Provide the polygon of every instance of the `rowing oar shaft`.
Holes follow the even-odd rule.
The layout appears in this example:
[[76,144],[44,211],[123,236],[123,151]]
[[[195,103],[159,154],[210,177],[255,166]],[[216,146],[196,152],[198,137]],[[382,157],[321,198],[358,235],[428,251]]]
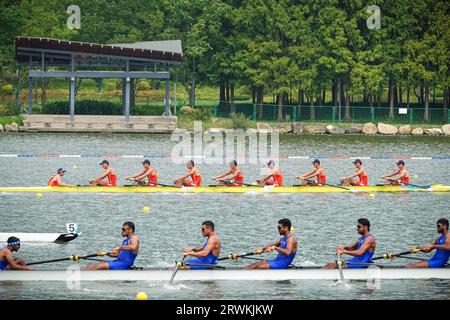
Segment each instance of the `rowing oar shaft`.
[[[429,189],[431,187],[427,186],[421,186],[413,184],[406,182],[400,182],[401,183],[403,184],[412,186],[425,189]],[[380,177],[383,179],[393,182],[399,183],[399,182],[398,180],[386,178]]]
[[392,259],[396,257],[401,257],[401,256],[410,254],[419,252],[421,251],[420,248],[414,248],[410,250],[396,254],[392,253],[386,253],[381,256],[373,258],[372,257],[372,261],[376,260],[385,259]]
[[[352,189],[340,186],[338,186],[322,182],[318,182],[321,184],[328,186],[337,188],[346,190],[351,191],[352,191]],[[317,182],[311,179],[306,178],[304,178],[300,180],[303,180],[314,183],[314,184],[317,183]]]
[[225,257],[218,258],[217,261],[221,261],[229,259],[233,260],[237,260],[237,259],[249,256],[260,254],[264,252],[262,249],[258,249],[253,252],[251,252],[239,255],[235,254],[230,254],[229,256]]
[[69,257],[57,259],[40,261],[36,262],[32,262],[27,264],[28,266],[30,265],[34,265],[41,264],[58,262],[67,261],[80,261],[78,260],[89,258],[107,255],[110,253],[104,252],[99,252],[95,254],[85,255],[87,256],[72,255]]
[[337,261],[336,261],[339,271],[340,277],[340,281],[345,282],[345,279],[344,278],[342,266],[343,262],[341,258],[341,254],[337,254]]
[[188,256],[183,256],[182,260],[180,261],[182,262],[177,262],[176,264],[176,268],[173,273],[169,281],[170,285],[172,285],[174,278],[179,269],[183,264],[183,262],[186,258]]
[[196,263],[192,264],[188,263],[187,264],[183,264],[183,266],[188,266],[193,267],[191,266],[200,267],[206,267],[210,269],[226,269],[226,267],[217,265],[209,264],[200,264]]

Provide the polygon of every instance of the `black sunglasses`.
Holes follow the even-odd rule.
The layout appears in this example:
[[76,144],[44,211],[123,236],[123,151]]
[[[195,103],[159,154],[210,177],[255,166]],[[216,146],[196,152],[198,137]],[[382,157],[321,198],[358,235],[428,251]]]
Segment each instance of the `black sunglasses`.
[[358,228],[356,229],[359,229],[364,228],[362,227],[364,226],[360,225],[355,226]]

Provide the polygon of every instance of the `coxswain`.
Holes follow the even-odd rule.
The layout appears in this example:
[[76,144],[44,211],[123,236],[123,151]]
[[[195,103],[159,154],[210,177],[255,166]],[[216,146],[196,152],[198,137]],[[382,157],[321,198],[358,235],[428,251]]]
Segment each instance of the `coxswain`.
[[[142,162],[143,167],[143,171],[139,172],[134,175],[126,177],[127,178],[124,179],[133,181],[133,185],[142,185],[156,187],[158,182],[158,175],[156,169],[153,167],[148,159],[147,159]],[[147,180],[143,179],[147,178]]]
[[[350,186],[348,185],[357,186],[367,186],[368,184],[368,174],[366,170],[362,165],[362,161],[360,159],[356,159],[353,163],[356,169],[357,169],[356,173],[353,174],[349,176],[342,178],[341,181],[343,182],[342,186]],[[358,180],[355,179],[357,176]]]
[[7,246],[0,250],[0,270],[33,270],[27,266],[23,259],[13,257],[13,252],[18,252],[20,248],[20,239],[16,237],[12,236],[7,239]]
[[219,185],[236,186],[242,186],[244,181],[244,177],[242,169],[238,167],[237,162],[236,160],[232,160],[229,165],[230,167],[231,168],[227,171],[217,176],[213,177],[213,180],[218,181]]
[[196,258],[191,259],[184,262],[181,268],[184,269],[208,269],[208,265],[214,265],[220,253],[221,247],[221,243],[217,236],[215,232],[215,227],[213,221],[206,221],[202,223],[201,229],[203,237],[207,237],[206,243],[200,248],[193,248],[189,247],[184,249],[183,256],[192,256]]
[[[321,166],[320,160],[319,159],[315,159],[312,163],[314,167],[314,170],[310,172],[305,174],[306,175],[296,177],[296,178],[301,180],[301,185],[306,185],[321,186],[325,184],[326,182],[326,175],[325,171]],[[311,179],[316,177],[316,181],[309,181],[305,179]]]
[[[191,187],[200,187],[202,178],[201,174],[197,168],[196,168],[193,160],[189,160],[187,163],[187,169],[188,169],[187,173],[182,176],[178,178],[174,179],[174,184],[178,187],[186,186]],[[187,180],[188,177],[191,177],[191,180]]]
[[135,223],[128,221],[123,224],[122,229],[122,237],[126,238],[123,242],[121,246],[118,246],[109,253],[108,256],[117,258],[115,260],[109,261],[102,261],[88,266],[83,270],[126,270],[130,269],[133,265],[136,258],[139,252],[139,240],[135,233]]
[[[94,179],[90,180],[91,186],[102,186],[115,187],[117,182],[117,177],[115,171],[111,168],[109,163],[107,160],[103,160],[100,164],[105,171],[102,175]],[[109,181],[103,181],[106,177]]]
[[434,241],[432,245],[430,245],[419,247],[421,251],[427,253],[436,250],[436,251],[432,258],[426,261],[422,261],[411,264],[406,267],[409,268],[441,268],[447,265],[448,261],[450,257],[450,236],[448,232],[449,222],[446,218],[442,218],[437,221],[436,225],[438,234],[440,234],[439,238]]
[[[410,179],[409,173],[407,169],[405,167],[405,162],[402,160],[399,161],[395,163],[398,167],[398,169],[394,172],[390,174],[387,174],[381,177],[382,179],[386,179],[386,185],[409,185]],[[387,179],[388,178],[394,177],[395,175],[395,179]]]
[[297,251],[297,239],[293,235],[291,231],[292,225],[290,219],[282,219],[278,221],[278,233],[283,237],[274,243],[266,246],[262,248],[264,252],[270,252],[276,250],[278,254],[275,259],[264,260],[248,265],[245,269],[286,269],[290,266],[296,255]]
[[[338,246],[336,249],[336,254],[343,255],[341,254],[353,256],[353,258],[349,260],[345,260],[343,267],[346,268],[366,268],[367,264],[371,263],[372,258],[376,248],[376,240],[374,236],[370,233],[370,223],[368,219],[364,218],[357,219],[357,233],[361,236],[353,245],[349,246]],[[323,267],[326,269],[334,269],[338,268],[337,262],[330,262]]]
[[48,186],[54,187],[57,186],[72,186],[61,181],[61,179],[65,174],[66,170],[62,169],[64,168],[60,168],[57,170],[57,174],[51,177],[48,182]]
[[260,179],[256,179],[260,186],[270,185],[273,186],[282,186],[283,182],[283,175],[280,169],[276,166],[274,161],[270,160],[267,164],[267,165],[270,169],[271,170],[269,174],[265,175],[264,177]]

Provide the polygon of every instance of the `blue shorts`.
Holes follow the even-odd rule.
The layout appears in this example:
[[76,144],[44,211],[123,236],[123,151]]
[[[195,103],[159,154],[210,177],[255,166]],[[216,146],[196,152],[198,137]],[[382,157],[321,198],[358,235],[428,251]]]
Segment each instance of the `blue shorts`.
[[270,269],[286,269],[289,267],[290,263],[287,263],[287,262],[275,259],[270,259],[272,260],[266,260],[270,267]]
[[367,266],[351,264],[353,262],[364,263],[366,262],[360,261],[355,261],[349,260],[345,260],[346,265],[347,263],[347,268],[352,269],[360,269],[367,268]]
[[107,262],[109,266],[109,270],[128,270],[132,265],[123,261],[117,260],[112,260],[114,261],[109,261]]
[[[188,265],[191,264],[211,264],[211,265],[215,264],[215,261],[211,263],[210,261],[205,261],[204,259],[200,258],[194,258],[196,259],[191,259],[184,262],[184,264]],[[206,266],[190,266],[190,269],[193,270],[209,270],[210,268]]]
[[444,267],[448,260],[444,260],[434,259],[436,260],[431,259],[429,260],[428,261],[428,267],[431,268],[440,268]]

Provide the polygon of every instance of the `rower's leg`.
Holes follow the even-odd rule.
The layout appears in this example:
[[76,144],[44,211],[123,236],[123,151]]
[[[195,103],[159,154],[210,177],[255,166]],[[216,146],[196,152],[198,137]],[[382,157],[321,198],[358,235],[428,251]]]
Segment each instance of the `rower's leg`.
[[337,269],[337,267],[336,262],[329,262],[331,263],[327,263],[323,268],[324,269]]
[[264,261],[257,262],[249,265],[244,268],[246,269],[270,269],[270,267],[266,260],[262,260]]
[[343,182],[342,186],[344,186],[345,187],[350,185],[351,181],[350,179],[344,179]]
[[106,262],[98,262],[98,263],[90,265],[89,265],[82,270],[109,270],[109,264]]
[[419,268],[429,268],[429,264],[428,261],[419,261],[421,262],[417,262],[406,266],[406,268],[410,269]]

